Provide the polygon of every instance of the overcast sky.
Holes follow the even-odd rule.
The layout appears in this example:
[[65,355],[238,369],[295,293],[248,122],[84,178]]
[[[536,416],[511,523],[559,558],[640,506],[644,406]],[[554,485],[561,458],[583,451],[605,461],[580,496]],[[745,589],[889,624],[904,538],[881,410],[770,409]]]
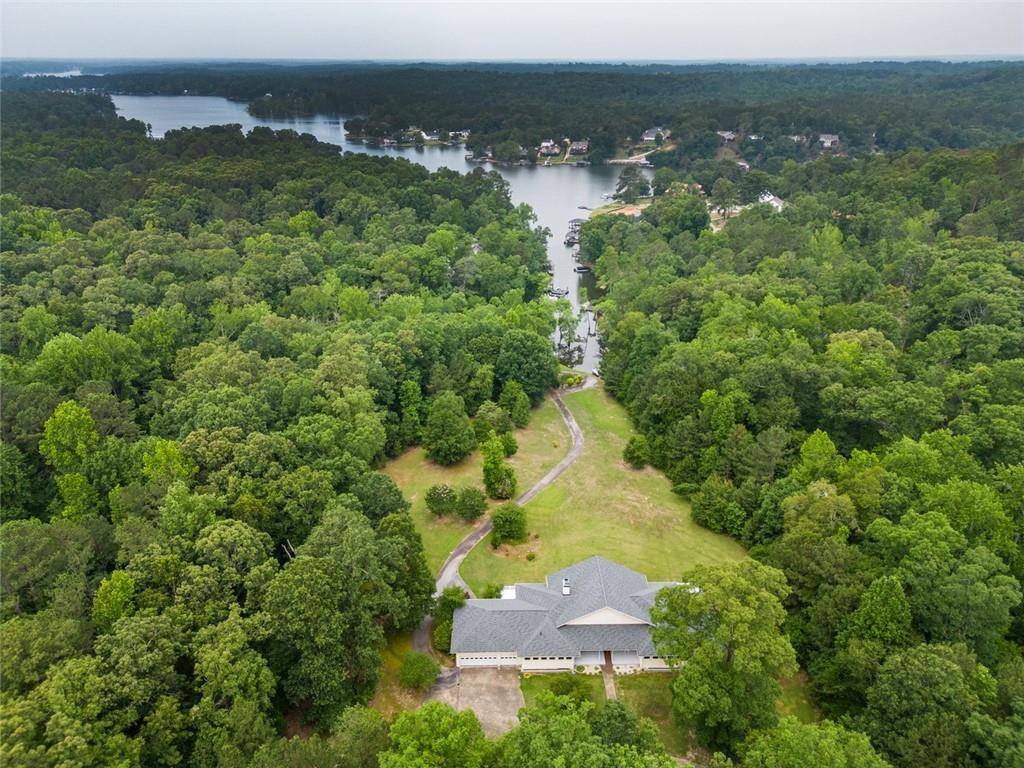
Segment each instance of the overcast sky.
[[373,2],[254,0],[181,0],[174,2],[144,0],[57,2],[48,0],[1,0],[3,58],[306,58],[337,59],[701,60],[786,58],[976,57],[1024,55],[1024,0],[984,1],[830,0],[780,2],[776,0],[619,2],[488,2],[381,1]]

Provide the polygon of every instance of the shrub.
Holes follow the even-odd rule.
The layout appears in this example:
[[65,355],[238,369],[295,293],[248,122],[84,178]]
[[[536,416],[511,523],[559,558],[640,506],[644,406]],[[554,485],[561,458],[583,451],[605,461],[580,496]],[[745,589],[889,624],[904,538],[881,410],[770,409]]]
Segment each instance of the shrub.
[[487,585],[482,591],[480,597],[486,599],[495,599],[501,597],[502,587],[500,584],[493,583]]
[[644,435],[634,435],[628,442],[623,452],[623,457],[626,462],[636,469],[643,469],[649,462],[649,445],[647,439]]
[[399,681],[403,687],[419,690],[427,690],[440,672],[440,666],[428,655],[416,652],[409,652],[402,660],[399,672]]
[[452,625],[452,621],[444,621],[435,625],[432,635],[432,644],[435,649],[444,653],[449,653],[451,645]]
[[478,519],[487,508],[487,500],[485,494],[476,487],[467,486],[460,489],[457,493],[457,497],[455,501],[455,512],[457,516],[467,521],[472,521]]
[[563,673],[552,676],[550,690],[557,695],[561,696],[565,696],[578,703],[582,703],[590,698],[587,678],[567,673]]
[[514,434],[508,432],[500,435],[500,439],[503,445],[504,451],[504,455],[507,457],[516,454],[518,450],[518,444]]
[[495,511],[492,517],[493,529],[491,535],[491,547],[496,547],[504,543],[512,543],[524,541],[526,537],[526,521],[524,509],[512,502],[499,506]]
[[526,560],[531,562],[535,560],[536,558],[536,553],[532,552],[531,552],[526,555]]
[[438,484],[429,488],[425,495],[426,506],[431,513],[436,516],[445,516],[450,515],[456,512],[458,499],[455,489],[446,484]]

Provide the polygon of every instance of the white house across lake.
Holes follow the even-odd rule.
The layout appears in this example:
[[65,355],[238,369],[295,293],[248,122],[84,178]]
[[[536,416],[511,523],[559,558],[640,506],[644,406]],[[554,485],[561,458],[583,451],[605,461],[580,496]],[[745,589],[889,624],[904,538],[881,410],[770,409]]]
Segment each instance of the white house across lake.
[[455,611],[451,647],[458,667],[511,667],[529,671],[571,671],[581,667],[587,672],[604,667],[619,672],[668,669],[668,663],[658,656],[650,637],[650,609],[658,591],[675,582],[649,582],[646,576],[604,558],[595,556],[550,575],[544,583],[521,583],[505,588],[499,599],[471,599]]

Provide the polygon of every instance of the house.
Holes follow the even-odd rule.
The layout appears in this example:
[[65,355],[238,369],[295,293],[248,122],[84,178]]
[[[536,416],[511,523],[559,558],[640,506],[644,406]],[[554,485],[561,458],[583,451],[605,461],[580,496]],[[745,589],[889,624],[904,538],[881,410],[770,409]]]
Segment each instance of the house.
[[835,134],[828,134],[824,133],[819,136],[818,141],[822,149],[834,149],[839,143],[839,136]]
[[750,167],[749,163],[743,160],[739,160],[735,162],[739,168],[743,171],[749,171]]
[[771,205],[776,211],[781,211],[786,204],[783,200],[770,192],[765,191],[758,197],[758,203]]
[[555,142],[550,140],[547,140],[542,142],[538,150],[538,154],[542,156],[559,156],[561,153],[561,146]]
[[761,141],[763,138],[763,136],[759,134],[753,133],[749,134],[747,138],[752,141]]
[[569,152],[573,155],[580,155],[589,153],[589,140],[583,140],[579,141],[575,141],[571,142]]
[[726,143],[733,142],[737,138],[737,134],[730,130],[720,130],[716,131],[717,135]]
[[806,137],[802,135],[794,134],[786,136],[793,142],[796,143],[803,143],[806,141]]
[[650,143],[656,142],[659,134],[661,135],[663,139],[668,137],[669,132],[660,127],[654,127],[643,132],[642,137],[641,136],[643,142]]
[[549,575],[543,583],[518,583],[502,590],[502,597],[495,599],[470,599],[454,613],[451,647],[458,667],[509,667],[530,671],[573,671],[580,667],[590,671],[602,666],[611,666],[618,672],[668,669],[668,661],[659,657],[650,637],[650,609],[659,590],[677,584],[673,582],[650,582],[644,575],[602,557],[595,556]]

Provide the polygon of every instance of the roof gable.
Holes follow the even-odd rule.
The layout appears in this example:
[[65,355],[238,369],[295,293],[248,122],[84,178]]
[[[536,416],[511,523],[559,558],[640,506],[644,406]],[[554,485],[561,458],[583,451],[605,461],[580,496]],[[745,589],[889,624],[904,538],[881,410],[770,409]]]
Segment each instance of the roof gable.
[[604,607],[565,622],[559,626],[594,625],[620,625],[649,624],[649,622],[610,607]]

